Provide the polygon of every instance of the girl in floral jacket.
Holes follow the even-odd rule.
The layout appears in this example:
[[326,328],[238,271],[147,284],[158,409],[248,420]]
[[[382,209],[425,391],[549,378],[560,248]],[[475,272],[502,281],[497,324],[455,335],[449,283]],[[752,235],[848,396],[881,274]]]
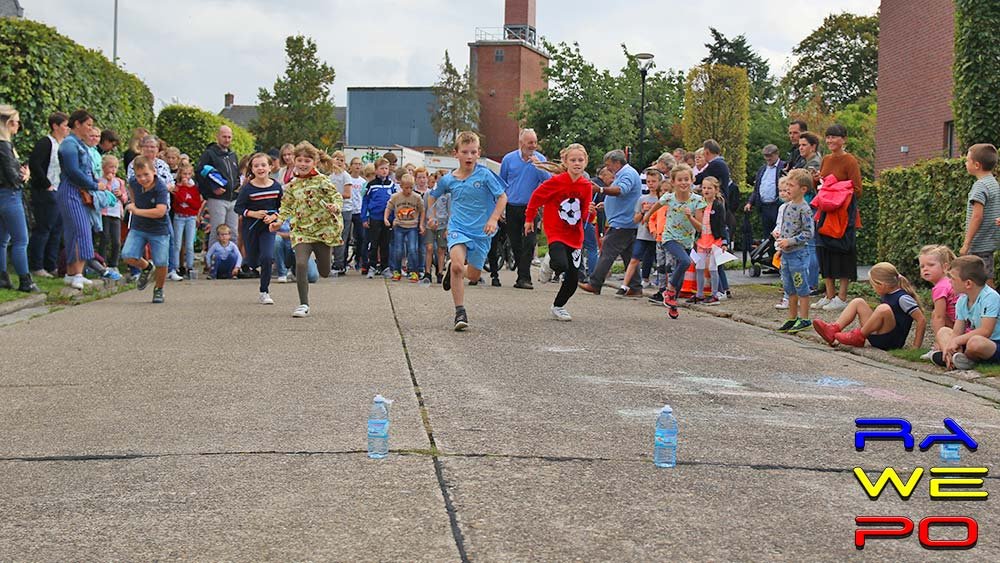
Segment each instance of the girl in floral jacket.
[[315,166],[319,161],[320,151],[307,141],[295,146],[294,155],[295,178],[285,186],[277,220],[271,223],[270,230],[277,231],[286,218],[291,222],[291,242],[295,253],[296,269],[296,280],[300,303],[293,313],[293,317],[302,318],[310,315],[308,296],[309,289],[307,272],[310,254],[314,254],[320,277],[329,277],[331,270],[332,248],[341,244],[343,228],[341,210],[343,206],[343,198],[329,178],[316,170]]

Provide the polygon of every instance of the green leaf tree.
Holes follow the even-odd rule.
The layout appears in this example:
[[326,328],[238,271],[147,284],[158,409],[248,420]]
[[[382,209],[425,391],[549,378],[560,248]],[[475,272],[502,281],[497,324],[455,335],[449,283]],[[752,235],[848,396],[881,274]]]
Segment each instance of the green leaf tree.
[[746,176],[747,142],[749,127],[750,83],[745,69],[719,64],[704,64],[691,70],[687,78],[683,120],[685,145],[689,147],[699,147],[705,139],[713,138],[721,145],[724,157],[730,168],[733,180],[740,186],[744,185]]
[[480,106],[477,92],[470,78],[470,72],[468,67],[460,73],[451,62],[449,54],[446,49],[438,82],[434,84],[433,90],[436,100],[436,107],[429,108],[432,126],[443,147],[450,148],[461,131],[478,131]]
[[[536,129],[543,153],[554,158],[561,149],[577,141],[588,149],[592,171],[601,164],[604,154],[610,150],[636,146],[638,142],[641,79],[638,64],[623,45],[626,66],[617,74],[598,69],[582,57],[578,43],[553,45],[543,39],[544,48],[552,57],[544,72],[549,88],[526,95],[519,104],[515,116],[524,126]],[[683,79],[679,72],[651,70],[647,76],[646,105],[647,141],[633,160],[639,166],[644,166],[666,149],[680,142],[675,133],[681,118],[683,103]]]
[[335,72],[333,68],[318,59],[316,41],[301,35],[286,38],[287,67],[284,75],[277,78],[271,92],[265,88],[259,88],[258,118],[250,124],[250,130],[257,138],[259,145],[264,148],[273,148],[285,143],[296,143],[306,140],[320,147],[330,147],[340,139],[343,125],[335,118],[335,107],[330,90],[335,78]]
[[769,63],[751,47],[745,35],[739,35],[734,38],[730,39],[713,27],[709,28],[714,42],[705,44],[710,54],[701,61],[706,64],[718,64],[745,69],[750,83],[753,103],[767,102],[773,99],[775,93],[774,80],[771,76]]
[[996,30],[1000,25],[1000,3],[969,0],[955,0],[955,40],[953,108],[957,133],[963,148],[978,143],[1000,144],[1000,105],[997,98],[1000,87],[1000,45],[988,30]]
[[797,61],[781,82],[791,102],[796,103],[808,100],[813,96],[814,86],[820,86],[828,111],[835,111],[872,93],[877,85],[879,20],[877,14],[872,16],[860,16],[848,13],[828,15],[821,25],[792,50]]

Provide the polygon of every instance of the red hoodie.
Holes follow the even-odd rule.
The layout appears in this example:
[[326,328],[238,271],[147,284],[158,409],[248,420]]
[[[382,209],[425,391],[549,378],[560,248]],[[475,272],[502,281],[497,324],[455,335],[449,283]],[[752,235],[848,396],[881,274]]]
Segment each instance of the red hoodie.
[[200,194],[198,186],[193,182],[187,185],[178,182],[176,191],[172,196],[172,208],[175,213],[184,216],[196,216],[202,205],[202,198]]
[[584,224],[590,212],[593,185],[586,176],[582,176],[574,182],[568,173],[563,173],[552,177],[540,185],[531,196],[526,212],[526,221],[534,221],[539,207],[543,207],[543,227],[549,243],[561,242],[574,249],[581,249],[584,238]]

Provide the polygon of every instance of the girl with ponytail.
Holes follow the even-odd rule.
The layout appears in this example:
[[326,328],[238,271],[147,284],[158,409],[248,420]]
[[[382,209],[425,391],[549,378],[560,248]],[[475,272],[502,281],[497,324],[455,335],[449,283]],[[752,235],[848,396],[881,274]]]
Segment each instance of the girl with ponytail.
[[[911,329],[916,321],[916,333],[914,339],[914,348],[921,348],[926,328],[926,320],[921,308],[920,301],[911,283],[891,263],[881,262],[872,267],[869,281],[875,291],[881,298],[882,303],[873,310],[862,297],[852,300],[832,325],[819,319],[814,319],[814,329],[831,347],[837,343],[854,347],[864,347],[866,340],[875,348],[885,350],[900,349],[904,347]],[[857,319],[860,327],[847,332],[842,331]]]

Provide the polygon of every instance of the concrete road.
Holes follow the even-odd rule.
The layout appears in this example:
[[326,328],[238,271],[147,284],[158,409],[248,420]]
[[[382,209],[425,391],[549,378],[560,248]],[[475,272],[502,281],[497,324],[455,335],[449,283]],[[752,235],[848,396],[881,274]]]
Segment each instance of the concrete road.
[[[881,441],[857,453],[853,444],[856,417],[903,417],[913,422],[916,437],[943,432],[942,419],[952,416],[981,444],[977,452],[963,452],[963,465],[993,468],[1000,457],[1000,411],[990,391],[965,382],[960,390],[923,379],[928,375],[891,367],[723,319],[683,312],[676,322],[645,302],[579,294],[568,304],[575,322],[559,323],[548,316],[556,285],[543,285],[530,292],[505,288],[469,288],[467,302],[472,328],[461,335],[451,331],[452,302],[440,288],[347,277],[312,285],[313,318],[293,319],[294,285],[273,285],[274,307],[256,305],[256,281],[170,283],[165,306],[150,305],[150,293],[133,292],[0,328],[0,419],[4,428],[0,445],[0,560],[162,559],[397,561],[709,561],[1000,560],[1000,509],[995,501],[931,501],[926,474],[908,502],[891,490],[870,501],[852,471],[862,466],[873,480],[888,465],[907,477],[914,468],[938,466],[937,450],[905,452],[899,443]],[[925,551],[916,538],[871,540],[864,552],[854,549],[855,515],[971,516],[979,522],[979,543],[966,551]],[[366,411],[375,392],[393,399],[391,457],[371,461],[364,455]],[[671,403],[680,421],[679,467],[659,470],[651,462],[653,421],[661,405]],[[932,539],[962,539],[964,528],[933,527]],[[990,474],[983,488],[995,495],[999,481]]]

